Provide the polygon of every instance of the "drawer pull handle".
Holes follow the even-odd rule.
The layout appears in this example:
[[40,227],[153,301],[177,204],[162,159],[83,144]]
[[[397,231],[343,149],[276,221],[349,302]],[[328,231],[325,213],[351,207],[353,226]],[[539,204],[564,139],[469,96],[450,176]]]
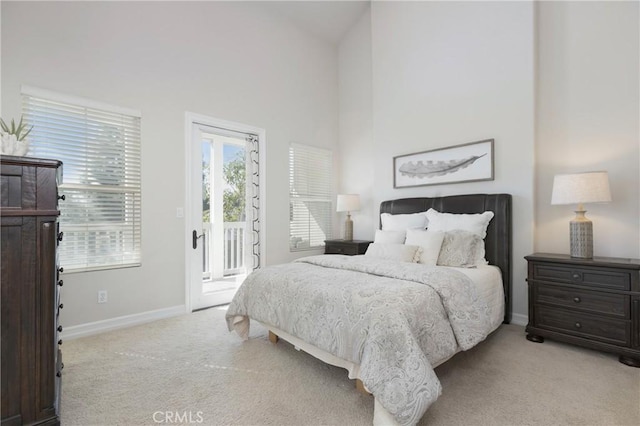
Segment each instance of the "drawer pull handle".
[[574,297],[573,301],[576,303],[580,303],[581,302],[581,298],[579,297]]
[[58,270],[59,273],[63,273],[64,272],[64,268],[63,267],[59,267]]
[[580,322],[576,322],[575,325],[576,328],[580,329],[582,326]]
[[60,195],[59,194],[58,199],[64,201],[66,200],[66,196],[64,195]]
[[63,280],[59,280],[58,283],[58,285],[62,287],[63,285]]
[[61,373],[59,370],[56,374],[57,377],[61,377]]
[[64,306],[62,302],[59,306],[59,309],[63,309]]
[[57,327],[58,332],[62,332],[63,328],[61,325]]
[[58,345],[62,345],[63,344],[63,340],[61,338],[58,342]]
[[57,237],[58,242],[62,242],[64,234],[64,232],[60,232]]

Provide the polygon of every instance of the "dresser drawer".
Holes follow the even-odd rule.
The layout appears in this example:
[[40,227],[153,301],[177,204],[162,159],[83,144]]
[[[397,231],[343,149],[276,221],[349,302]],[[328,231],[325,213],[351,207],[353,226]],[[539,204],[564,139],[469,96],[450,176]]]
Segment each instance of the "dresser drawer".
[[624,319],[630,319],[630,296],[621,294],[613,294],[566,287],[550,285],[538,284],[535,289],[534,303],[538,303],[557,306],[568,307],[579,310],[595,313],[600,313],[618,317]]
[[57,320],[60,314],[61,309],[63,309],[63,304],[61,301],[60,295],[59,291],[57,292],[55,308],[56,312],[56,320]]
[[[41,162],[42,166],[35,164],[20,164],[19,157],[14,157],[11,161],[8,156],[2,166],[2,172],[0,176],[0,206],[3,210],[3,214],[11,215],[13,210],[17,214],[23,210],[32,212],[36,210],[49,211],[44,214],[57,214],[57,197],[58,169],[62,163],[50,160],[32,160]],[[57,188],[54,190],[42,190],[38,188]]]
[[64,366],[62,359],[61,351],[57,350],[56,366],[55,371],[56,369],[55,383],[54,404],[56,412],[59,412],[62,392],[61,389],[62,370]]
[[594,287],[605,288],[626,291],[631,290],[631,277],[630,273],[624,270],[615,269],[593,268],[568,265],[561,265],[549,263],[535,263],[533,266],[533,279],[564,283],[576,284]]
[[546,307],[539,305],[535,307],[535,326],[541,328],[563,333],[600,341],[620,346],[630,347],[631,325],[630,321],[600,317],[588,314],[563,309]]

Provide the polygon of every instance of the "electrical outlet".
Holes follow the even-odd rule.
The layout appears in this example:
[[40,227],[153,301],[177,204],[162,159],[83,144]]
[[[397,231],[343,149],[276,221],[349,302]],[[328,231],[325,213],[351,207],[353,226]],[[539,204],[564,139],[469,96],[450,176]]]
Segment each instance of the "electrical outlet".
[[98,292],[98,296],[97,301],[99,304],[106,303],[107,303],[107,291],[105,290],[101,290],[99,291]]

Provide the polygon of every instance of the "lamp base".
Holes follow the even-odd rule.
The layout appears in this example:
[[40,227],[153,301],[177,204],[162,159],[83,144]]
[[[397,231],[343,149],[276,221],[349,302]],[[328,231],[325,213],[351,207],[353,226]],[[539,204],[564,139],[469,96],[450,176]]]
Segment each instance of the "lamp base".
[[592,222],[584,216],[585,211],[579,209],[576,213],[576,217],[570,223],[570,253],[571,257],[589,259],[593,258],[593,233]]
[[353,221],[352,221],[349,213],[348,212],[347,217],[347,218],[345,222],[344,239],[346,241],[352,241],[353,239]]

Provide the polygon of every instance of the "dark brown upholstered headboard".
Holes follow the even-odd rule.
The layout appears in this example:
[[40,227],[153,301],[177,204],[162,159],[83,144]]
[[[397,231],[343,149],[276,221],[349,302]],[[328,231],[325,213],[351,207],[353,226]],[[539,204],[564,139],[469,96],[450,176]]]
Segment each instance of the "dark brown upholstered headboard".
[[473,214],[488,211],[494,212],[494,217],[489,224],[485,240],[486,258],[489,263],[497,266],[501,269],[505,296],[505,312],[504,323],[510,323],[512,302],[512,225],[511,206],[512,198],[510,194],[472,194],[429,198],[411,198],[383,201],[380,207],[380,213],[401,214],[421,212],[433,208],[440,212]]

